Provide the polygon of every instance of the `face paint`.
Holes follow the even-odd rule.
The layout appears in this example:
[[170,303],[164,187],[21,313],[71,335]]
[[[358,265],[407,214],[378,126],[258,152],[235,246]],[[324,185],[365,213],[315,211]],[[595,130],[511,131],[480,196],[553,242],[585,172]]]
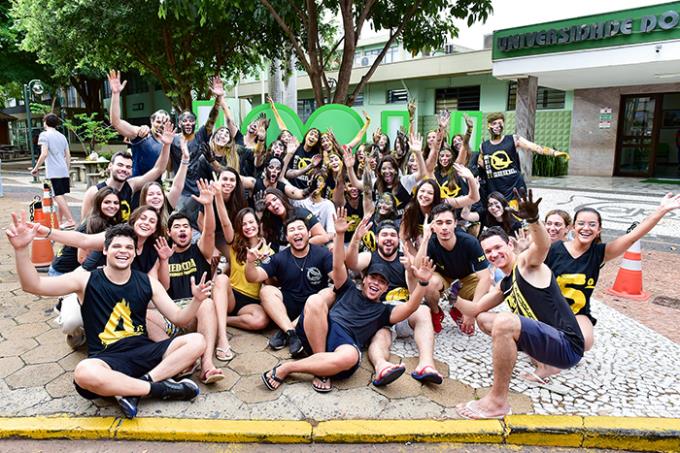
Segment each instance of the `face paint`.
[[178,120],[180,126],[184,135],[191,135],[194,133],[196,124],[196,119],[192,112],[183,112],[180,116]]
[[499,138],[502,134],[504,129],[504,122],[502,119],[498,119],[488,124],[488,129],[490,134],[493,139]]

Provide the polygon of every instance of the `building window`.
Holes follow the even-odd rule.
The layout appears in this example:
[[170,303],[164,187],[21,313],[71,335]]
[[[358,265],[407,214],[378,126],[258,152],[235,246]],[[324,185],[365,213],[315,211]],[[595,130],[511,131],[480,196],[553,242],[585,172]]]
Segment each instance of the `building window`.
[[407,103],[408,99],[408,94],[406,89],[394,89],[392,90],[387,90],[386,103],[391,104],[403,104]]
[[[565,105],[565,92],[563,91],[539,86],[537,89],[537,97],[536,110],[557,109],[563,109]],[[517,93],[517,82],[510,82],[508,90],[508,97],[507,110],[511,111],[516,109]]]
[[298,99],[297,104],[297,112],[299,117],[304,124],[307,120],[315,110],[315,99]]
[[480,108],[480,86],[470,86],[466,87],[451,87],[443,89],[439,89],[435,91],[435,111],[438,112],[445,109],[450,111],[459,110],[465,110],[478,111]]
[[359,92],[354,99],[353,106],[363,106],[364,104],[364,98],[363,91],[361,92]]

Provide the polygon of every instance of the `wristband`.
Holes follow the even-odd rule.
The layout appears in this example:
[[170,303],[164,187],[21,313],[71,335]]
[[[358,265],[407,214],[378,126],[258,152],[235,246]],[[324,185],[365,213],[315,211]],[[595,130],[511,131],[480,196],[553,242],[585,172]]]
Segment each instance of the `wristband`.
[[188,165],[190,164],[190,160],[181,160],[181,165]]
[[538,222],[539,221],[539,217],[537,216],[532,218],[526,219],[524,220],[529,224],[534,224]]
[[425,287],[429,285],[429,282],[427,281],[418,281],[418,284],[421,286]]
[[48,234],[47,232],[46,238],[49,238],[52,232],[52,227],[49,227]]

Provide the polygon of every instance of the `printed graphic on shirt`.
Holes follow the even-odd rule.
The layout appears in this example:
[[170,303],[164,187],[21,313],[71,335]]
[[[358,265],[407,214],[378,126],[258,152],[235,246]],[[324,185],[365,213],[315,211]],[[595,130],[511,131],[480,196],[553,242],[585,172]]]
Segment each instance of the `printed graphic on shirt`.
[[131,312],[129,304],[124,298],[115,305],[103,331],[98,336],[104,346],[106,346],[124,338],[141,335],[144,333],[144,326],[134,326],[131,317]]

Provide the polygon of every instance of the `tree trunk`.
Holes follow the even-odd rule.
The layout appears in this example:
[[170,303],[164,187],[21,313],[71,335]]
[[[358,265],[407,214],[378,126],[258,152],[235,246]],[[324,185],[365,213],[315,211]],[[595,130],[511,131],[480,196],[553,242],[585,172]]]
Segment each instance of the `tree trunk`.
[[284,99],[283,72],[281,68],[281,60],[277,59],[273,59],[271,62],[271,65],[269,73],[268,86],[268,91],[269,95],[275,102],[282,103]]

